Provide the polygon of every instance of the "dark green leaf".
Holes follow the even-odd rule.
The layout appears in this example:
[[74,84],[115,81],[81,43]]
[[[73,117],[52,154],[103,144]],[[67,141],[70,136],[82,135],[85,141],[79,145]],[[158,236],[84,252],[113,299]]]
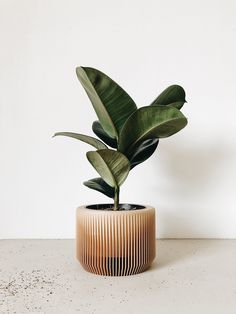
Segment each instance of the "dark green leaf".
[[162,138],[170,136],[176,133],[186,126],[187,120],[185,116],[177,109],[173,107],[165,106],[149,106],[147,107],[143,107],[137,110],[126,122],[124,126],[120,135],[118,146],[119,151],[120,151],[126,155],[128,155],[140,144],[144,141],[148,139]]
[[186,102],[185,97],[185,92],[183,88],[181,86],[177,85],[171,85],[164,90],[151,104],[152,106],[161,105],[170,105],[178,109],[181,109],[184,103]]
[[101,125],[99,121],[94,121],[92,127],[93,132],[104,142],[108,145],[113,148],[117,148],[117,141],[116,139],[109,136],[104,130]]
[[111,186],[116,188],[120,186],[125,180],[129,172],[130,168],[130,164],[128,159],[122,153],[108,149],[104,149],[106,150],[91,151],[87,153],[87,157],[89,161],[99,174],[105,182]]
[[131,156],[127,156],[130,161],[131,167],[131,169],[135,167],[137,165],[143,162],[149,158],[155,151],[158,145],[159,141],[158,139],[148,139],[150,140],[146,140],[142,143],[135,149],[131,152]]
[[107,146],[99,140],[93,137],[81,134],[69,132],[58,132],[57,134],[56,132],[54,136],[64,136],[73,138],[84,142],[91,145],[97,149],[107,149]]
[[176,108],[180,110],[183,106],[184,102],[178,101],[180,102],[176,102],[168,104],[167,106],[171,106]]
[[100,71],[96,69],[87,67],[77,67],[76,72],[78,77],[92,103],[101,124],[106,133],[113,138],[117,138],[123,125],[126,120],[137,108],[134,102],[131,98],[119,85],[106,75]]
[[92,189],[96,190],[102,193],[111,198],[114,198],[115,193],[115,189],[107,184],[102,178],[95,178],[84,182],[83,184],[88,187]]

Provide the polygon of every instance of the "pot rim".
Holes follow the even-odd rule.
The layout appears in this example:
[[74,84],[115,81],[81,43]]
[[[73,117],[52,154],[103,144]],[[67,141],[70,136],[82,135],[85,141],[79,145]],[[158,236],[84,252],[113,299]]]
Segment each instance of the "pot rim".
[[125,205],[138,206],[142,208],[133,209],[117,210],[102,209],[92,208],[87,208],[90,206],[97,206],[101,205],[108,206],[113,205],[113,203],[101,203],[99,204],[92,204],[82,205],[78,207],[77,206],[77,211],[81,211],[93,213],[97,213],[122,214],[135,213],[139,213],[144,211],[155,210],[155,209],[153,206],[140,204],[122,203],[119,205]]

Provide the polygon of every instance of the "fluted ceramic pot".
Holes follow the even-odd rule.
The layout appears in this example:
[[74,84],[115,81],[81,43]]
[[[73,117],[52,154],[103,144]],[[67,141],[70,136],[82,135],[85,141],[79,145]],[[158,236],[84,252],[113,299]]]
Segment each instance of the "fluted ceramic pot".
[[140,273],[146,270],[151,264],[155,257],[155,209],[150,206],[130,205],[137,209],[125,210],[105,210],[101,208],[110,208],[112,204],[95,205],[83,206],[77,208],[77,218],[76,239],[77,257],[84,269],[89,272],[101,275],[110,276],[125,276]]

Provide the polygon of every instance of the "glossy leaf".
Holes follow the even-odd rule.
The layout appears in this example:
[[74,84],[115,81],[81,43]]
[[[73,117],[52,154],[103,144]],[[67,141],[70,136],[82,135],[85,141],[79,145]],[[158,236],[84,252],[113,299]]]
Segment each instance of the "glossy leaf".
[[185,92],[183,88],[181,86],[177,85],[171,85],[164,90],[151,104],[151,106],[162,105],[169,105],[174,107],[178,109],[181,109],[184,103],[186,102],[185,97]]
[[95,134],[104,142],[108,145],[113,148],[117,148],[117,142],[116,138],[113,138],[108,135],[104,130],[101,125],[99,121],[94,121],[92,125],[92,129]]
[[73,138],[84,142],[91,145],[97,149],[107,149],[108,147],[103,143],[99,140],[93,137],[81,134],[69,132],[58,132],[57,134],[56,132],[54,136],[64,136]]
[[107,184],[102,178],[95,178],[87,181],[83,182],[83,184],[91,189],[97,190],[98,191],[102,193],[111,198],[114,198],[115,193],[115,189]]
[[87,157],[89,161],[105,182],[112,187],[118,188],[125,180],[129,172],[130,168],[130,164],[128,159],[121,153],[110,149],[105,150],[91,151],[87,153]]
[[131,169],[135,167],[137,165],[143,162],[149,158],[155,151],[158,145],[159,141],[158,139],[148,139],[150,140],[146,140],[142,143],[136,148],[132,151],[130,156],[129,157],[127,156],[130,161],[131,167]]
[[176,133],[186,126],[187,120],[185,116],[177,109],[173,107],[165,106],[150,106],[146,107],[143,107],[137,110],[126,122],[124,126],[120,135],[118,147],[119,151],[123,152],[124,154],[129,155],[135,147],[143,142],[144,140],[158,138],[162,138],[170,136]]
[[103,128],[108,135],[114,138],[117,138],[124,123],[127,119],[137,108],[134,102],[128,94],[115,82],[105,74],[98,70],[93,68],[85,67],[78,67],[76,70],[77,75],[89,98],[95,110],[99,120]]
[[174,107],[180,110],[183,106],[184,103],[180,101],[178,102],[171,103],[166,106],[169,106]]

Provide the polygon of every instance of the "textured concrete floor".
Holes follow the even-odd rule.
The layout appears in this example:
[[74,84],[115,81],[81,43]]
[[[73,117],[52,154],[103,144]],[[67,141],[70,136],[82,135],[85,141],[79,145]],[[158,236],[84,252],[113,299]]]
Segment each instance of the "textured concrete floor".
[[151,269],[144,273],[128,277],[103,277],[86,273],[75,259],[75,242],[71,240],[0,240],[0,314],[42,313],[49,314],[71,314],[75,313],[90,314],[116,314],[120,313],[125,314],[201,314],[236,314],[236,240],[157,240],[158,256]]

